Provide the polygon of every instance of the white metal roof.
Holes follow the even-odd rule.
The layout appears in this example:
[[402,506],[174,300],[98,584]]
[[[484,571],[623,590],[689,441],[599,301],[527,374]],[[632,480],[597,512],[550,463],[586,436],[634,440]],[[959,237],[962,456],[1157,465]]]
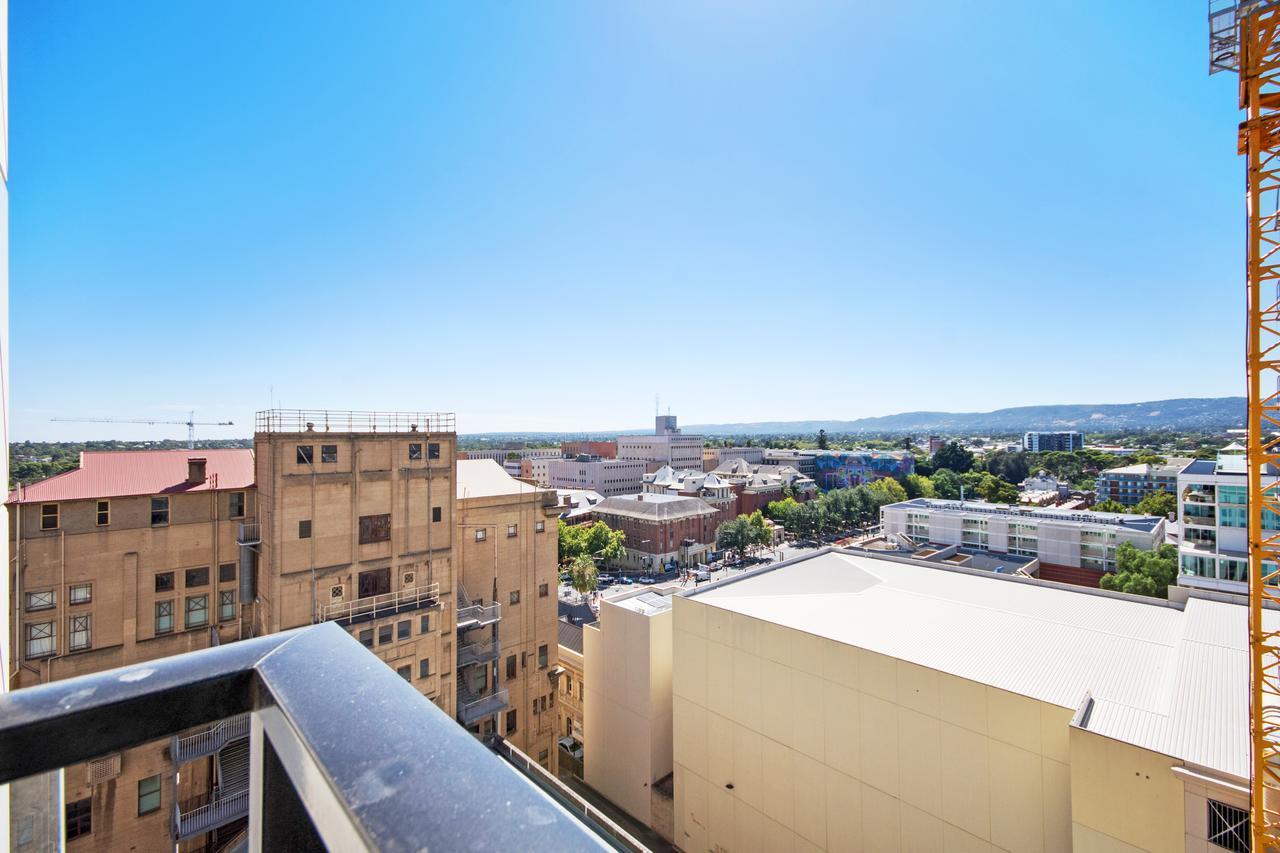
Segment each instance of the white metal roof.
[[538,488],[516,479],[506,472],[497,462],[487,459],[478,460],[457,460],[456,498],[460,499],[525,494],[539,491]]
[[691,594],[702,603],[762,619],[1070,709],[1078,708],[1087,694],[1094,699],[1088,730],[1242,778],[1248,778],[1248,716],[1247,609],[1241,605],[1192,598],[1182,610],[1173,606],[882,559],[831,552],[789,563]]

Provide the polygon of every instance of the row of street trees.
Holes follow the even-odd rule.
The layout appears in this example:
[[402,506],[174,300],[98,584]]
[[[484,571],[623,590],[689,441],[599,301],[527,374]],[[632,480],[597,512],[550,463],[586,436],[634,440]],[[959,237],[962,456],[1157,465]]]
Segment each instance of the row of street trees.
[[716,531],[716,546],[718,550],[734,552],[739,560],[743,559],[749,550],[758,547],[768,547],[772,542],[772,534],[760,509],[748,515],[740,515],[736,518],[721,524]]

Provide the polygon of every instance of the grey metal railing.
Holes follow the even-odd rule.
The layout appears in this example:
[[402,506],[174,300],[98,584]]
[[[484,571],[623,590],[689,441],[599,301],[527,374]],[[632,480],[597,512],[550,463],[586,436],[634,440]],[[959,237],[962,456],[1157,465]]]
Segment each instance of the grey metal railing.
[[249,850],[594,849],[615,845],[522,777],[333,622],[0,694],[0,784],[64,767],[250,712]]
[[439,604],[440,595],[438,582],[425,585],[347,601],[318,605],[316,610],[315,621],[348,621],[366,617],[371,619],[384,615]]
[[202,731],[185,736],[172,737],[171,752],[173,763],[177,765],[216,753],[230,742],[248,736],[250,727],[250,715],[245,713],[220,722]]
[[501,606],[497,602],[489,605],[474,604],[457,608],[457,629],[466,630],[473,628],[482,627],[498,622],[501,618]]
[[203,834],[238,819],[249,816],[250,791],[246,788],[228,792],[215,790],[211,795],[209,801],[187,811],[182,811],[179,805],[174,806],[174,840],[181,841]]
[[485,641],[461,644],[458,646],[457,659],[457,666],[461,667],[496,660],[499,654],[499,646],[495,638]]
[[476,693],[467,687],[463,678],[459,677],[457,681],[457,713],[459,721],[464,725],[469,725],[506,709],[509,705],[509,692],[505,689],[482,693]]
[[237,544],[242,545],[256,545],[261,543],[261,524],[257,522],[244,522],[239,524],[237,536]]
[[427,412],[398,412],[274,409],[258,411],[255,416],[255,431],[262,433],[348,432],[353,433],[450,433],[455,429],[455,413]]

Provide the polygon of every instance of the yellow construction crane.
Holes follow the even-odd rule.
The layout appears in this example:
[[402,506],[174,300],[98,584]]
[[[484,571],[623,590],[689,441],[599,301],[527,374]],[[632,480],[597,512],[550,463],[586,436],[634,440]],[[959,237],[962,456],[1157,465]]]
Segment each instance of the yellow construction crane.
[[1247,157],[1247,487],[1248,491],[1251,792],[1252,852],[1280,851],[1280,632],[1264,628],[1263,608],[1280,605],[1280,532],[1263,530],[1263,512],[1280,512],[1276,483],[1263,486],[1263,471],[1280,464],[1280,120],[1280,0],[1209,0],[1210,72],[1237,71],[1240,104],[1247,116],[1240,126],[1238,151]]

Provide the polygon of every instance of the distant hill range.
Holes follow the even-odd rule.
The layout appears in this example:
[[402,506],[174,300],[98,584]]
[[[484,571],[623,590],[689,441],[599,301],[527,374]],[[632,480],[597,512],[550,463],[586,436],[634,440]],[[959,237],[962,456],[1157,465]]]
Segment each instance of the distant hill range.
[[1245,397],[1187,398],[1127,404],[1029,406],[1001,409],[989,412],[961,413],[922,411],[844,421],[833,420],[783,421],[725,424],[681,424],[683,432],[718,435],[814,434],[821,428],[830,433],[905,433],[980,434],[1065,429],[1099,432],[1139,429],[1163,429],[1186,430],[1243,427],[1246,405]]

